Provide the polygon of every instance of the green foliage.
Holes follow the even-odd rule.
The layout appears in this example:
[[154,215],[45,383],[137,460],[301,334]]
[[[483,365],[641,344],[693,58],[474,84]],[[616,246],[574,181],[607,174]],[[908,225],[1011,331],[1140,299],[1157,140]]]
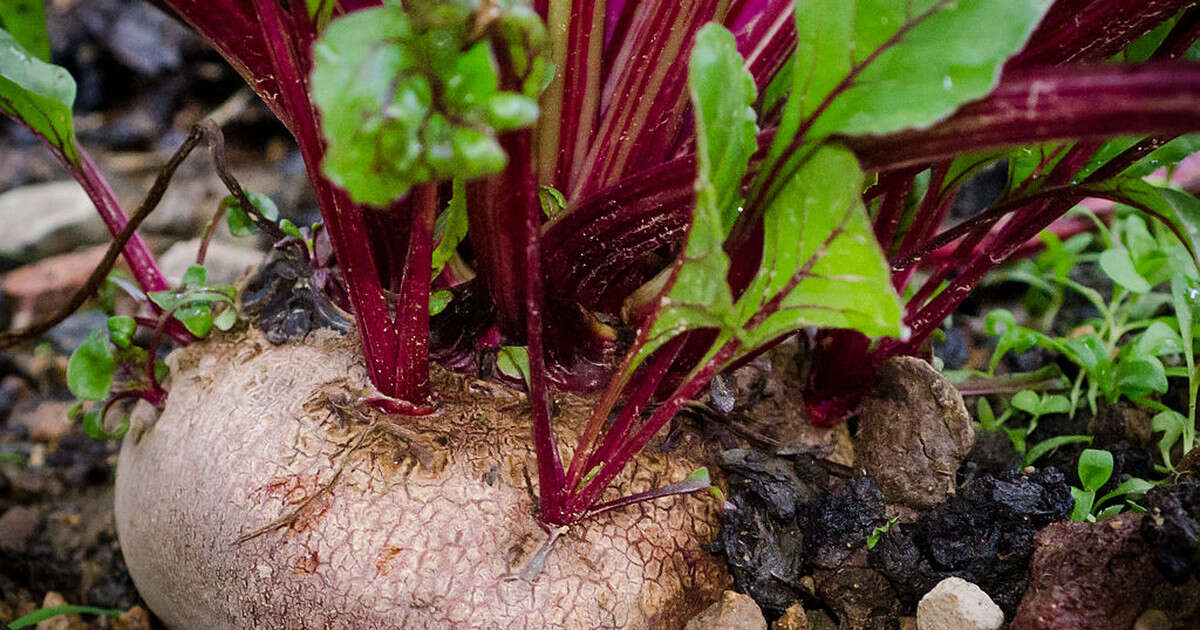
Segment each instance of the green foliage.
[[456,255],[458,246],[467,233],[468,229],[465,183],[459,179],[454,179],[452,186],[453,194],[446,210],[439,214],[435,222],[434,233],[434,240],[436,246],[432,254],[432,272],[431,277],[436,278],[441,272],[449,261]]
[[1095,521],[1121,512],[1125,505],[1117,504],[1096,512],[1101,506],[1115,498],[1139,496],[1154,487],[1154,483],[1135,477],[1124,480],[1116,489],[1096,499],[1097,492],[1108,482],[1112,475],[1114,462],[1112,454],[1106,450],[1086,449],[1081,452],[1078,462],[1077,469],[1082,488],[1072,487],[1071,491],[1074,502],[1074,507],[1070,515],[1072,521]]
[[729,33],[721,27],[709,24],[697,37],[688,81],[697,117],[698,152],[696,209],[683,257],[678,262],[673,282],[633,366],[659,346],[686,329],[711,328],[721,332],[711,352],[733,338],[743,353],[773,338],[809,326],[852,328],[871,335],[900,335],[900,302],[891,285],[887,264],[874,236],[860,196],[864,177],[853,154],[836,144],[823,145],[810,152],[764,214],[764,256],[759,270],[746,291],[735,301],[725,278],[731,265],[723,246],[741,206],[740,188],[753,147],[757,131],[750,106],[755,101],[754,86]]
[[36,625],[40,622],[63,615],[80,614],[111,616],[118,616],[124,613],[120,610],[106,609],[87,606],[71,605],[61,605],[43,608],[10,622],[7,626],[10,630],[15,630]]
[[68,361],[67,378],[68,386],[73,395],[82,399],[96,401],[105,398],[108,394],[112,385],[114,372],[118,364],[103,331],[97,330],[91,333],[79,347],[71,355]]
[[528,350],[523,346],[502,346],[498,352],[496,361],[497,369],[507,377],[525,382],[528,386],[530,376]]
[[[204,266],[192,265],[185,273],[180,287],[169,290],[149,293],[148,296],[153,303],[166,312],[170,313],[185,326],[190,333],[199,338],[205,338],[215,326],[218,330],[229,330],[236,322],[237,317],[235,304],[236,290],[232,285],[208,285]],[[217,304],[223,307],[218,311],[213,309]]]
[[45,26],[45,0],[0,0],[0,28],[8,33],[27,51],[42,61],[49,62],[51,53],[49,39]]
[[[507,160],[495,134],[532,125],[538,115],[536,98],[547,82],[551,67],[542,54],[548,38],[538,17],[526,4],[505,3],[489,37],[478,40],[472,30],[473,8],[469,2],[411,2],[408,9],[392,3],[351,13],[330,23],[314,49],[315,67],[312,77],[313,100],[321,111],[324,132],[330,146],[322,164],[327,175],[360,203],[382,206],[403,196],[414,184],[455,178],[472,179],[502,170]],[[502,69],[520,78],[520,86],[503,86],[496,50],[503,50],[516,67]]]
[[448,290],[440,290],[430,293],[429,315],[433,316],[442,312],[453,299],[453,293]]
[[[243,237],[252,235],[258,232],[258,228],[234,195],[227,195],[220,203],[220,207],[225,211],[226,222],[231,234],[236,237]],[[254,206],[258,213],[268,220],[276,221],[279,215],[278,208],[270,198],[263,194],[252,192],[247,192],[247,197]]]
[[899,516],[895,516],[883,525],[875,528],[867,537],[867,545],[868,549],[873,549],[876,545],[883,534],[890,530],[892,526],[899,521]]
[[[75,82],[64,68],[46,62],[35,53],[28,50],[23,44],[36,45],[37,38],[26,32],[22,43],[6,30],[0,30],[0,111],[23,123],[61,152],[71,165],[80,166],[80,160],[74,134],[71,114],[76,92]],[[22,21],[23,29],[33,30],[32,23]],[[44,24],[39,31],[44,34]]]

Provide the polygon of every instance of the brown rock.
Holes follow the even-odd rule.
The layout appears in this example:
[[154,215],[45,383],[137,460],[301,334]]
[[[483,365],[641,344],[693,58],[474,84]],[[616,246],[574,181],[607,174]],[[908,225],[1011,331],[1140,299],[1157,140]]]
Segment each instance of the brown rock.
[[23,549],[28,541],[33,535],[37,529],[40,519],[38,511],[33,508],[22,506],[14,506],[5,511],[0,518],[0,549],[17,550]]
[[1061,522],[1052,524],[1035,535],[1036,548],[1031,563],[1031,582],[1011,624],[1011,630],[1128,630],[1146,606],[1152,588],[1163,579],[1152,564],[1152,555],[1140,533],[1142,514],[1122,514],[1096,523]]
[[146,609],[139,606],[135,606],[119,616],[111,619],[110,626],[113,630],[150,630],[151,627],[149,614]]
[[17,268],[0,278],[0,291],[12,301],[12,328],[19,328],[51,314],[66,304],[74,292],[84,285],[88,277],[104,257],[107,246],[98,246],[49,258]]
[[801,603],[796,603],[789,607],[782,616],[773,623],[771,627],[772,630],[812,630],[813,627]]
[[818,595],[838,618],[840,630],[881,630],[889,627],[890,620],[899,616],[901,608],[895,591],[882,573],[867,567],[845,565],[837,569],[817,571],[814,575]]
[[761,611],[753,599],[746,595],[732,591],[726,590],[722,595],[721,599],[714,603],[687,623],[684,630],[766,630],[767,626]]
[[1134,630],[1171,630],[1173,626],[1170,619],[1166,613],[1160,610],[1152,609],[1148,609],[1141,614],[1135,622],[1134,626]]
[[42,442],[54,442],[70,432],[73,422],[68,418],[68,413],[73,406],[72,402],[54,401],[46,401],[34,405],[18,405],[13,411],[13,421],[28,428],[30,438],[35,441]]
[[858,443],[858,463],[874,477],[889,501],[919,508],[929,507],[942,501],[954,491],[956,471],[974,443],[974,430],[961,396],[955,388],[925,361],[911,357],[896,357],[886,362],[879,371],[875,388],[864,400],[859,418]]

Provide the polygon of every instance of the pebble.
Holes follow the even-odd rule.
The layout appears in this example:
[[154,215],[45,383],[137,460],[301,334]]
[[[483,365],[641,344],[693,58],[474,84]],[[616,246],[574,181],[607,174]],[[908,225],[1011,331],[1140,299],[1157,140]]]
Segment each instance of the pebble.
[[20,220],[8,221],[0,232],[0,259],[28,262],[71,251],[81,244],[103,243],[110,237],[91,201],[74,180],[61,180],[21,187],[0,194],[0,217],[16,217]]
[[0,548],[15,551],[22,550],[37,529],[40,519],[37,509],[24,506],[14,506],[5,511],[0,517]]
[[781,617],[772,624],[771,630],[812,630],[812,625],[807,616],[803,607],[799,602],[789,607]]
[[917,630],[998,630],[1005,620],[1001,610],[984,591],[974,584],[956,577],[949,577],[940,582],[920,600],[917,609]]
[[766,620],[757,604],[747,595],[726,590],[720,599],[688,622],[684,630],[767,630]]
[[[263,262],[264,254],[257,250],[216,240],[209,243],[204,266],[207,272],[207,279],[210,284],[234,284],[246,270]],[[159,259],[160,267],[170,283],[177,284],[188,267],[194,264],[201,240],[199,238],[175,243]]]
[[5,295],[8,302],[8,310],[12,313],[10,325],[14,328],[22,327],[53,313],[66,304],[77,290],[85,284],[89,276],[100,263],[108,247],[101,245],[70,253],[53,256],[15,269],[0,277],[0,291]]

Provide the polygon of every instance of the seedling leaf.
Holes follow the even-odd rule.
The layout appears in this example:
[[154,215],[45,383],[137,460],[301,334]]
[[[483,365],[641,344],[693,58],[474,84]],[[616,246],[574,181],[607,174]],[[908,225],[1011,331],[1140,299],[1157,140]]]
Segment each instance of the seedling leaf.
[[1094,449],[1085,449],[1080,455],[1078,463],[1078,475],[1084,488],[1089,491],[1094,492],[1103,486],[1111,476],[1113,468],[1113,457],[1110,451]]
[[117,364],[105,334],[100,330],[94,330],[70,356],[67,369],[67,380],[69,389],[76,397],[87,400],[101,400],[107,396],[112,385],[113,377]]
[[114,316],[107,319],[107,328],[109,332],[109,339],[116,347],[124,349],[130,347],[132,336],[136,331],[137,325],[133,318],[126,316]]
[[[257,233],[258,229],[236,197],[230,195],[221,200],[221,206],[225,207],[227,224],[231,234],[236,237],[245,237]],[[259,193],[247,192],[247,197],[261,215],[271,221],[277,221],[279,213],[277,207],[269,196]]]
[[11,622],[6,626],[11,630],[15,630],[35,625],[42,621],[63,615],[78,614],[85,614],[115,616],[123,614],[122,610],[105,609],[87,606],[71,605],[60,605],[43,608],[23,616]]

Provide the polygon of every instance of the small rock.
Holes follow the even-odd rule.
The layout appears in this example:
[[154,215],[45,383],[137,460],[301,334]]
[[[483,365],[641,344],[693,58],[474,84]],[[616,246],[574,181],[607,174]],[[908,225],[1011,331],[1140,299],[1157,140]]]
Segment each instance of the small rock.
[[1004,622],[1004,616],[1001,610],[984,591],[974,584],[956,577],[951,577],[942,581],[921,599],[917,608],[917,630],[998,630]]
[[13,415],[13,420],[29,429],[29,438],[35,441],[44,442],[54,442],[70,432],[73,423],[68,417],[68,413],[73,406],[72,402],[56,401],[43,401],[25,413],[20,412],[28,406],[23,403],[17,407]]
[[[78,614],[70,614],[56,616],[37,623],[36,630],[87,630],[89,626],[84,622]],[[66,605],[67,603],[63,596],[59,593],[54,591],[48,591],[45,596],[42,605],[43,608]]]
[[1148,609],[1142,613],[1134,623],[1133,630],[1172,630],[1172,625],[1171,621],[1166,613],[1160,610],[1152,609]]
[[[207,279],[210,284],[234,284],[246,270],[263,262],[264,254],[253,249],[215,240],[209,242],[204,265],[207,272]],[[171,284],[178,284],[188,267],[194,264],[201,241],[196,239],[174,243],[159,259],[161,270]]]
[[812,630],[813,627],[801,603],[796,603],[789,607],[780,618],[775,621],[771,626],[771,630]]
[[6,549],[16,551],[22,550],[38,528],[40,517],[36,509],[23,506],[15,506],[8,509],[0,518],[0,549]]
[[1011,624],[1011,630],[1052,630],[1119,629],[1131,628],[1146,604],[1152,589],[1162,578],[1153,565],[1149,548],[1141,533],[1143,514],[1123,514],[1095,523],[1062,522],[1051,524],[1035,536],[1037,547],[1030,564],[1031,582]]
[[121,615],[110,620],[110,627],[114,630],[150,630],[151,626],[149,613],[143,608],[139,606],[134,606]]
[[761,611],[753,599],[746,595],[726,590],[720,599],[687,623],[684,630],[767,630],[766,621]]
[[957,469],[974,444],[974,432],[970,416],[957,389],[927,363],[914,357],[897,357],[886,361],[879,371],[875,388],[863,401],[859,418],[857,462],[875,478],[889,501],[922,508],[937,504],[954,492]]
[[29,324],[40,318],[48,316],[67,304],[71,296],[82,286],[104,257],[107,246],[97,246],[76,252],[55,256],[14,269],[0,278],[0,290],[9,302],[9,309],[12,314],[11,327],[18,328]]
[[102,243],[108,239],[108,232],[89,198],[73,179],[25,186],[0,194],[0,216],[17,219],[6,222],[4,230],[0,231],[0,258],[26,262],[70,251],[82,244]]

